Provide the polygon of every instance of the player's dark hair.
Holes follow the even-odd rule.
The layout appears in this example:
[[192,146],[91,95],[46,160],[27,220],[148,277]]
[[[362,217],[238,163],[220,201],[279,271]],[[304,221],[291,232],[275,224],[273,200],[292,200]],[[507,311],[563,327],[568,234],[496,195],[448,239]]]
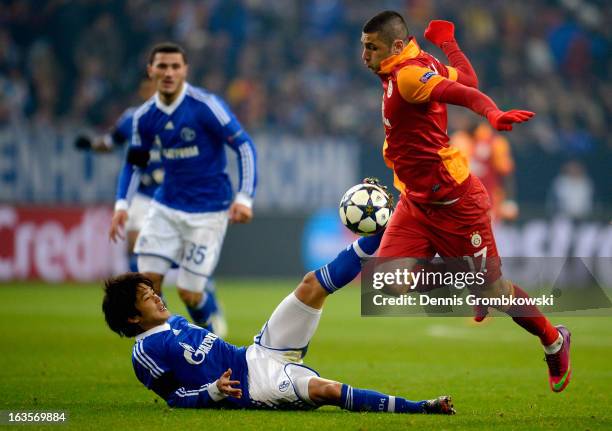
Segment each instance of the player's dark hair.
[[136,301],[138,286],[143,283],[153,289],[153,284],[150,279],[139,273],[134,273],[130,272],[105,280],[105,293],[102,305],[102,309],[104,313],[106,322],[110,329],[122,336],[133,337],[142,332],[142,328],[138,324],[129,322],[127,319],[140,315],[135,305]]
[[379,33],[380,37],[386,44],[390,46],[394,40],[400,40],[407,41],[408,39],[409,33],[407,25],[403,17],[397,12],[391,10],[387,10],[379,13],[366,22],[366,23],[363,27],[363,33]]
[[151,50],[149,55],[149,59],[148,61],[151,66],[154,61],[156,53],[177,53],[181,54],[186,65],[188,63],[187,56],[185,50],[179,45],[175,43],[169,42],[164,42],[155,45]]

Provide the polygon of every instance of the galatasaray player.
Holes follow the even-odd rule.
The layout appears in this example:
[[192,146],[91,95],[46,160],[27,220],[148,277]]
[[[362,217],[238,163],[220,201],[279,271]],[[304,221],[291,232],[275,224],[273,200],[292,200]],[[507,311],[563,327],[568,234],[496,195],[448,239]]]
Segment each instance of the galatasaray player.
[[515,200],[514,170],[515,166],[508,140],[493,130],[489,124],[483,122],[463,130],[458,131],[450,137],[450,145],[459,149],[468,161],[471,173],[480,179],[491,200],[491,213],[493,221],[508,220],[515,220],[518,216],[518,206]]
[[[477,89],[477,77],[469,61],[460,49],[454,37],[454,25],[446,21],[431,21],[424,36],[441,49],[449,59],[450,66],[445,65],[420,48],[414,37],[410,36],[404,19],[397,12],[385,11],[376,15],[365,24],[361,39],[363,46],[362,58],[366,66],[380,77],[383,88],[382,114],[386,137],[383,153],[385,161],[395,174],[395,184],[403,193],[377,252],[379,257],[407,257],[406,265],[414,267],[420,259],[431,259],[437,252],[444,258],[467,258],[472,265],[486,265],[487,287],[476,293],[486,297],[512,296],[522,298],[529,296],[519,287],[502,277],[499,257],[492,231],[489,213],[490,202],[481,181],[470,174],[466,160],[459,150],[448,145],[447,126],[447,104],[463,106],[484,117],[498,131],[511,131],[514,124],[529,120],[535,113],[519,110],[503,111],[488,97]],[[519,325],[540,339],[545,351],[551,389],[556,392],[562,391],[570,381],[570,333],[564,326],[555,327],[534,305],[500,307],[500,311],[507,313]],[[487,310],[481,310],[476,317],[478,321],[484,319]]]

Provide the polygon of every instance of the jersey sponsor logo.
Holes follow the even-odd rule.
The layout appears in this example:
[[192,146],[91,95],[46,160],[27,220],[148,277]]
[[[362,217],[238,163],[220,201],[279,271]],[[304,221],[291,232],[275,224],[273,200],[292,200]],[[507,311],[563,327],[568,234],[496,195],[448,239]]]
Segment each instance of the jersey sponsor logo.
[[392,94],[393,90],[393,84],[391,78],[388,82],[387,93],[387,98],[390,98]]
[[199,151],[198,146],[194,145],[189,147],[179,148],[167,148],[163,150],[163,154],[164,158],[169,159],[184,159],[196,157],[199,155]]
[[420,79],[418,80],[423,83],[427,83],[433,76],[437,75],[437,73],[433,71],[429,71],[425,73],[424,73]]
[[183,356],[187,362],[193,365],[198,365],[202,363],[212,347],[214,343],[218,337],[216,334],[209,332],[204,338],[197,350],[188,344],[187,343],[179,342],[179,344],[184,350]]
[[475,232],[471,234],[471,242],[472,246],[477,247],[479,247],[482,243],[482,239],[481,235],[477,232]]
[[159,150],[152,150],[151,149],[150,154],[149,162],[161,162],[161,154]]
[[289,380],[283,380],[279,385],[278,389],[279,389],[280,392],[286,392],[290,385],[290,384]]
[[188,127],[185,127],[181,129],[180,135],[182,140],[186,142],[190,142],[194,140],[196,138],[196,134],[194,130]]

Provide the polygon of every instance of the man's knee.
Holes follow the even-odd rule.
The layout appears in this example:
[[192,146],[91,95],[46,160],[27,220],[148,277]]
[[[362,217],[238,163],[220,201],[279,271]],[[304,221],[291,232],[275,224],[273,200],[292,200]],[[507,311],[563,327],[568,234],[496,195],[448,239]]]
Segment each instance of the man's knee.
[[321,308],[328,294],[328,293],[319,282],[314,272],[308,272],[294,291],[294,295],[303,303],[311,307],[319,309]]
[[313,271],[311,271],[305,274],[302,280],[298,286],[296,290],[304,291],[304,293],[311,292],[315,290],[322,289],[322,287]]
[[309,396],[312,401],[317,404],[332,404],[336,405],[340,402],[341,398],[342,385],[341,383],[325,379],[313,377],[309,383]]
[[194,292],[184,289],[178,288],[178,293],[180,298],[187,307],[195,308],[199,304],[202,298],[203,293],[199,292]]

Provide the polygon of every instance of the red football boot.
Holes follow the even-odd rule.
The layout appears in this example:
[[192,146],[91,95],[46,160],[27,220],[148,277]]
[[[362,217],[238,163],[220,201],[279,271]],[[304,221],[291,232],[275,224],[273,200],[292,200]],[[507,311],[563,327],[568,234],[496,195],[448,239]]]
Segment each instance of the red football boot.
[[546,354],[545,359],[548,365],[549,371],[549,380],[552,391],[557,392],[563,391],[570,381],[571,375],[570,352],[570,342],[571,334],[569,330],[562,325],[555,326],[563,338],[563,342],[562,346],[558,352],[553,354]]

